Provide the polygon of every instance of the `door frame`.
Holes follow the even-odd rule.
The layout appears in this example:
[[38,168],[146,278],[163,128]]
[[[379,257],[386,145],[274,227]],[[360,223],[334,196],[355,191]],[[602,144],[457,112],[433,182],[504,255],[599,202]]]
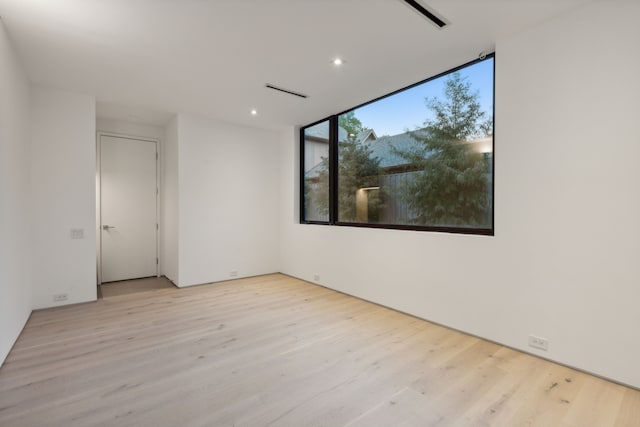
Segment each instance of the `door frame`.
[[160,214],[161,198],[161,179],[160,169],[161,143],[159,139],[155,138],[137,136],[103,131],[98,131],[96,134],[96,222],[97,284],[102,285],[102,234],[101,225],[102,221],[101,202],[101,140],[102,136],[150,142],[156,143],[156,186],[157,190],[156,199],[156,257],[157,261],[156,266],[156,277],[160,276],[161,267],[160,252],[160,229],[159,225],[161,220]]

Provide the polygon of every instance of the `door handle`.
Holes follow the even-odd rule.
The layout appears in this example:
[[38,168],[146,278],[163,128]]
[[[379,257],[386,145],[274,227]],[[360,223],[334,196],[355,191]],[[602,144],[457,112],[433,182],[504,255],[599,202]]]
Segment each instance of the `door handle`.
[[104,226],[103,224],[102,229],[108,231],[109,229],[116,228],[115,226],[105,225]]

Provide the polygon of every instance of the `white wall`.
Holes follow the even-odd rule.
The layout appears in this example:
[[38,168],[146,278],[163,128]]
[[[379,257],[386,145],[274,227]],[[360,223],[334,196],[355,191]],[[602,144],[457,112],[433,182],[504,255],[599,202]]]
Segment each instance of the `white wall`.
[[279,173],[277,167],[279,163],[279,140],[276,133],[228,124],[204,118],[185,115],[178,115],[179,205],[179,287],[229,279],[231,271],[237,271],[237,278],[279,271],[279,258],[277,226],[279,214]]
[[[95,133],[96,129],[95,100],[92,96],[77,94],[34,86],[32,90],[31,202],[31,215],[33,251],[31,261],[33,272],[33,308],[38,308],[96,300],[96,213],[95,196],[96,150]],[[70,239],[71,228],[84,229],[84,239]],[[68,294],[68,301],[57,303],[53,301],[53,294]]]
[[0,161],[0,366],[5,359],[31,312],[31,279],[29,209],[29,147],[30,143],[29,128],[29,83],[9,41],[3,25],[0,20]]
[[[297,134],[293,129],[284,136],[281,186],[283,205],[281,264],[283,272],[311,281],[316,273],[323,285],[638,387],[640,383],[640,342],[638,338],[640,287],[640,190],[640,133],[637,126],[640,115],[640,58],[638,54],[640,3],[620,1],[595,3],[515,36],[498,39],[496,50],[496,237],[306,225],[297,225]],[[527,347],[529,333],[548,338],[550,345],[548,353]]]
[[162,154],[163,172],[162,176],[161,235],[161,265],[162,273],[168,278],[175,283],[179,283],[179,260],[178,256],[179,252],[178,229],[179,208],[178,187],[178,132],[177,117],[175,117],[166,125]]

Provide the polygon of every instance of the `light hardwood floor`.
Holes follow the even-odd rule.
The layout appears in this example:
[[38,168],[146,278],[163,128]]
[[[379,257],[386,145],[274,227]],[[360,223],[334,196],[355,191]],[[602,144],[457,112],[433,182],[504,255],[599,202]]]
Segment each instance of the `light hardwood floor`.
[[34,312],[0,372],[0,426],[466,426],[520,426],[569,427],[640,426],[640,392],[354,298],[285,276],[276,274],[184,289],[166,289],[107,298],[91,303]]

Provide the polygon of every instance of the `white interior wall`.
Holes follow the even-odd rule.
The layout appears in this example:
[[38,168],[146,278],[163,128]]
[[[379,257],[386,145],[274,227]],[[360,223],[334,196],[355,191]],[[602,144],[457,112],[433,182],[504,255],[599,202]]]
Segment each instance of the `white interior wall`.
[[238,278],[275,272],[279,271],[279,262],[277,226],[279,211],[279,141],[277,133],[229,124],[204,118],[180,114],[177,122],[179,178],[178,182],[179,208],[179,287],[229,279],[235,271]]
[[161,272],[174,283],[178,283],[179,276],[178,261],[179,246],[178,235],[179,202],[178,195],[178,142],[177,117],[175,117],[166,125],[162,155],[163,172],[162,177],[161,234]]
[[[33,274],[33,308],[50,307],[56,305],[96,300],[96,207],[95,203],[96,141],[95,99],[91,96],[33,86],[31,101],[32,108],[31,125],[31,198],[32,256],[30,261]],[[83,229],[84,239],[71,239],[71,229]],[[57,294],[67,294],[67,301],[54,302],[52,297]]]
[[4,26],[0,19],[0,95],[0,163],[0,360],[1,366],[31,312],[31,269],[29,207],[29,148],[30,144],[29,125],[29,104],[30,94],[29,83],[18,59],[15,54],[5,31]]
[[[310,281],[318,274],[320,284],[625,383],[640,387],[640,343],[637,338],[640,263],[636,262],[640,250],[639,135],[637,131],[640,64],[637,49],[640,31],[635,18],[640,15],[638,2],[599,2],[519,34],[501,38],[496,45],[496,181],[495,206],[496,235],[492,237],[298,224],[298,144],[296,130],[287,131],[281,165],[283,213],[281,229],[281,271]],[[548,353],[527,347],[529,333],[548,338]]]

